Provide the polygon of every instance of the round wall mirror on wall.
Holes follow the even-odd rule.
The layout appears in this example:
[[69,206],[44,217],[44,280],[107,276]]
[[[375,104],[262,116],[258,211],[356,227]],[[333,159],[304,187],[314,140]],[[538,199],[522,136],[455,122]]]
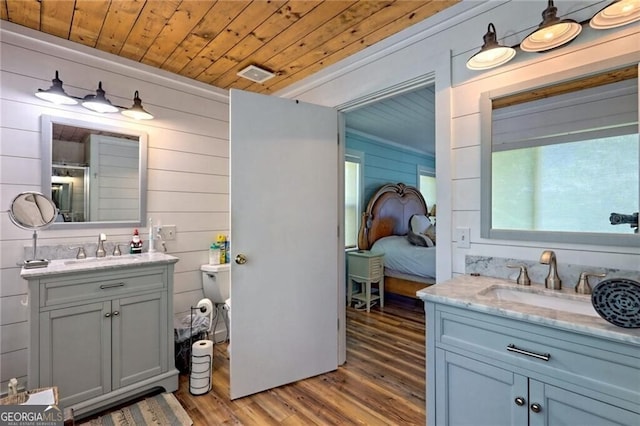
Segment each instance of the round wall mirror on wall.
[[23,192],[15,197],[12,202],[9,211],[9,218],[17,227],[28,230],[33,230],[33,255],[31,260],[25,260],[23,266],[27,268],[47,267],[49,261],[45,259],[36,259],[37,245],[37,230],[45,228],[52,224],[56,219],[58,215],[58,210],[54,202],[49,198],[38,192]]

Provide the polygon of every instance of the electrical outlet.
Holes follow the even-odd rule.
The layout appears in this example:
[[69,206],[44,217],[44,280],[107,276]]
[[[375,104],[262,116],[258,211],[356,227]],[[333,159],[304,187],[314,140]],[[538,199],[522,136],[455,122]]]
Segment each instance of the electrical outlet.
[[174,225],[162,225],[160,230],[160,234],[163,240],[168,241],[177,239],[176,238],[176,226]]
[[457,243],[457,247],[460,248],[470,248],[470,228],[466,227],[460,227],[456,229]]

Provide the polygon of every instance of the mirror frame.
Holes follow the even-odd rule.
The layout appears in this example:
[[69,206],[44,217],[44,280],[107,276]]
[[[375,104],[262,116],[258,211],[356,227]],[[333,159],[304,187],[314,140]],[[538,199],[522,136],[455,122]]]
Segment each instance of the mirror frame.
[[41,115],[41,140],[42,152],[41,191],[46,194],[51,192],[52,146],[53,123],[123,134],[138,137],[139,143],[139,200],[138,204],[139,212],[139,220],[123,221],[100,221],[78,222],[54,222],[49,228],[54,229],[80,229],[125,227],[142,228],[146,226],[147,186],[147,157],[148,141],[146,133],[132,129],[113,126],[82,120],[57,116]]
[[[599,62],[567,71],[546,76],[482,93],[480,97],[481,143],[481,238],[492,239],[556,243],[600,245],[623,247],[640,247],[640,234],[597,233],[593,232],[530,231],[524,230],[496,229],[492,227],[492,101],[499,98],[541,88],[552,85],[588,77],[626,66],[637,64],[640,69],[637,58],[626,55],[614,61]],[[640,87],[640,75],[637,82]]]

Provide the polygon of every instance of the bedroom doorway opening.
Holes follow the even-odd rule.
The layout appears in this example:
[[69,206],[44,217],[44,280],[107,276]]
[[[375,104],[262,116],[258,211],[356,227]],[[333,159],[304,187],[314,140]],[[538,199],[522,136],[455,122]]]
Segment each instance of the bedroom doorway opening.
[[[430,74],[417,81],[409,82],[404,87],[396,87],[354,102],[342,109],[345,125],[345,251],[358,249],[358,231],[361,225],[362,215],[373,196],[384,185],[401,183],[409,187],[414,187],[421,193],[426,205],[425,215],[435,226],[437,179],[436,173],[435,138],[436,115],[434,75]],[[432,269],[419,268],[412,270],[410,265],[400,273],[427,279],[422,287],[435,282],[435,259]],[[416,294],[410,286],[406,293]]]

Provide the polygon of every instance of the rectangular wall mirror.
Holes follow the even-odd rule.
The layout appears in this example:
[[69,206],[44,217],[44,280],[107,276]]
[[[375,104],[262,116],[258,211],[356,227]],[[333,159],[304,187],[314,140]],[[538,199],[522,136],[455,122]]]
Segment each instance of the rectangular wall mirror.
[[89,227],[145,227],[146,205],[147,139],[146,134],[129,129],[114,127],[68,118],[42,115],[42,193],[51,196],[61,213],[52,227],[84,228]]
[[486,93],[481,96],[482,132],[482,187],[481,234],[483,238],[623,246],[640,246],[640,236],[637,232],[638,214],[640,202],[640,144],[638,132],[638,65],[633,65],[540,87],[519,87]]

